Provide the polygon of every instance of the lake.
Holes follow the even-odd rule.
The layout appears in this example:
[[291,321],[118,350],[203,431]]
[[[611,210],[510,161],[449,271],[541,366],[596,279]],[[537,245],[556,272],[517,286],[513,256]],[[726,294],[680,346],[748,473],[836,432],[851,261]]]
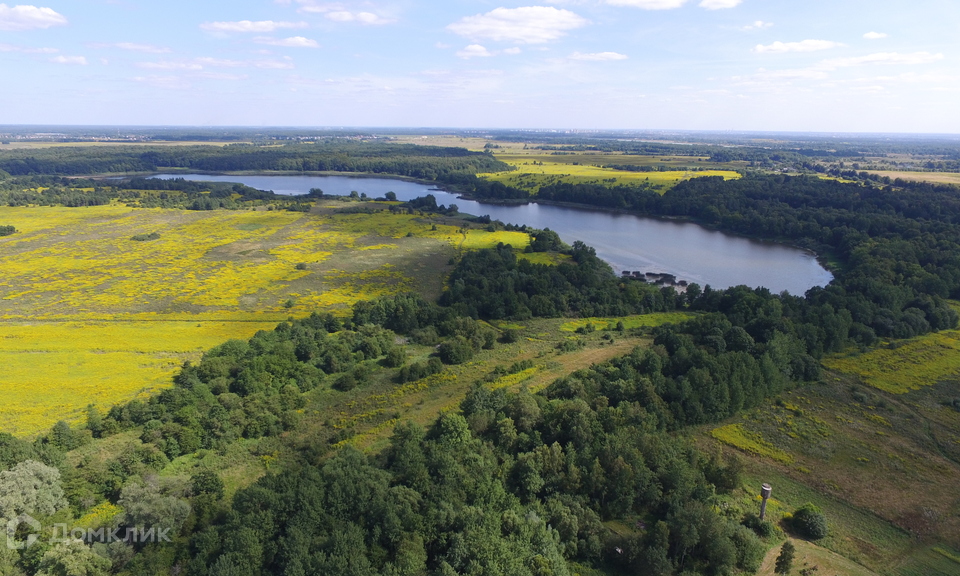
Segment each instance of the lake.
[[487,215],[502,222],[555,230],[567,244],[580,240],[596,249],[598,255],[612,266],[615,271],[665,272],[687,281],[720,289],[742,284],[752,287],[764,286],[777,294],[783,290],[800,296],[813,286],[826,286],[833,278],[832,274],[821,266],[812,253],[779,244],[754,240],[707,229],[693,223],[669,221],[598,210],[542,205],[534,203],[523,205],[496,205],[462,199],[428,185],[388,178],[366,178],[341,176],[259,175],[230,176],[192,174],[156,175],[162,179],[181,178],[197,181],[233,182],[286,195],[306,194],[311,188],[320,188],[328,195],[349,195],[353,190],[375,199],[392,190],[400,201],[433,194],[440,205],[456,204],[461,212],[477,215]]

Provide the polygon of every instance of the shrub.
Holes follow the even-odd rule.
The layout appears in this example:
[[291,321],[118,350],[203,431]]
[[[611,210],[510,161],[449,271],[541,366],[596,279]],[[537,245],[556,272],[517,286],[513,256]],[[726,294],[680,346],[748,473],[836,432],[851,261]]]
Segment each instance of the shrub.
[[744,526],[739,526],[734,531],[732,539],[737,555],[737,566],[743,570],[750,574],[755,574],[760,568],[766,551],[766,547],[753,531]]
[[413,330],[410,334],[411,340],[415,343],[428,346],[436,345],[439,339],[436,329],[432,326],[428,326],[424,328]]
[[357,383],[355,377],[351,374],[347,373],[342,375],[334,382],[333,387],[337,390],[344,392],[351,390],[356,387]]
[[514,343],[520,340],[520,331],[516,329],[507,329],[502,333],[501,338],[502,343]]
[[815,540],[821,539],[827,535],[828,531],[827,521],[825,516],[820,509],[811,503],[806,503],[794,512],[791,524],[794,530],[802,536]]
[[470,341],[462,336],[458,336],[446,341],[441,344],[438,351],[440,359],[444,364],[461,364],[472,359],[474,351]]
[[11,226],[0,226],[0,237],[12,235],[17,231],[15,227]]
[[148,234],[141,234],[135,235],[130,238],[134,241],[142,242],[155,240],[160,238],[160,234],[155,232]]
[[400,367],[406,362],[406,354],[402,347],[397,346],[390,349],[387,353],[383,361],[383,365],[387,367]]
[[442,364],[439,359],[434,357],[429,359],[426,363],[417,363],[410,365],[403,366],[398,372],[397,380],[401,383],[416,381],[434,374],[440,373],[443,369]]
[[224,484],[221,478],[215,472],[208,470],[202,470],[191,477],[192,488],[195,495],[204,494],[210,494],[218,500],[223,498],[224,494]]
[[743,525],[752,530],[759,536],[763,538],[769,538],[774,536],[777,531],[775,526],[772,522],[765,520],[760,520],[758,515],[751,513],[747,513],[742,522]]

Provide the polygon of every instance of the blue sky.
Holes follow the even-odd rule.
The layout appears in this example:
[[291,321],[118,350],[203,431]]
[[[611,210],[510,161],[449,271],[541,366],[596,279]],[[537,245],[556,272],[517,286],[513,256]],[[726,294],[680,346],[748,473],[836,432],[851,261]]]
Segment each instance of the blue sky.
[[386,0],[331,2],[319,0],[148,1],[134,0],[45,0],[35,5],[0,4],[0,124],[387,126],[912,132],[960,133],[960,2],[953,0],[596,0],[539,2]]

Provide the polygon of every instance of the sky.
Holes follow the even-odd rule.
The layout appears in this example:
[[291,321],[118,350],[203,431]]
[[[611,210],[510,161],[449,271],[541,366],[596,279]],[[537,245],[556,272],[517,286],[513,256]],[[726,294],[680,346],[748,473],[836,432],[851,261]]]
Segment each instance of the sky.
[[39,5],[0,4],[0,124],[456,127],[503,128],[743,130],[849,132],[960,133],[960,1],[956,0],[542,0],[508,2],[504,0],[389,0],[326,2],[319,0],[43,0]]

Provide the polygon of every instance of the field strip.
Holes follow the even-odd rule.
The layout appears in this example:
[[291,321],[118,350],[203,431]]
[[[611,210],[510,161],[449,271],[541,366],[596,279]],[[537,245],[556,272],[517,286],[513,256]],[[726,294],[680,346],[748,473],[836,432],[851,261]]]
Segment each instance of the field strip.
[[5,321],[0,324],[0,395],[4,400],[0,407],[0,429],[23,437],[43,431],[58,420],[77,421],[87,405],[92,403],[103,409],[170,385],[172,376],[185,360],[197,361],[204,351],[232,338],[248,339],[260,330],[273,330],[276,321],[191,321],[154,319],[149,321]]

